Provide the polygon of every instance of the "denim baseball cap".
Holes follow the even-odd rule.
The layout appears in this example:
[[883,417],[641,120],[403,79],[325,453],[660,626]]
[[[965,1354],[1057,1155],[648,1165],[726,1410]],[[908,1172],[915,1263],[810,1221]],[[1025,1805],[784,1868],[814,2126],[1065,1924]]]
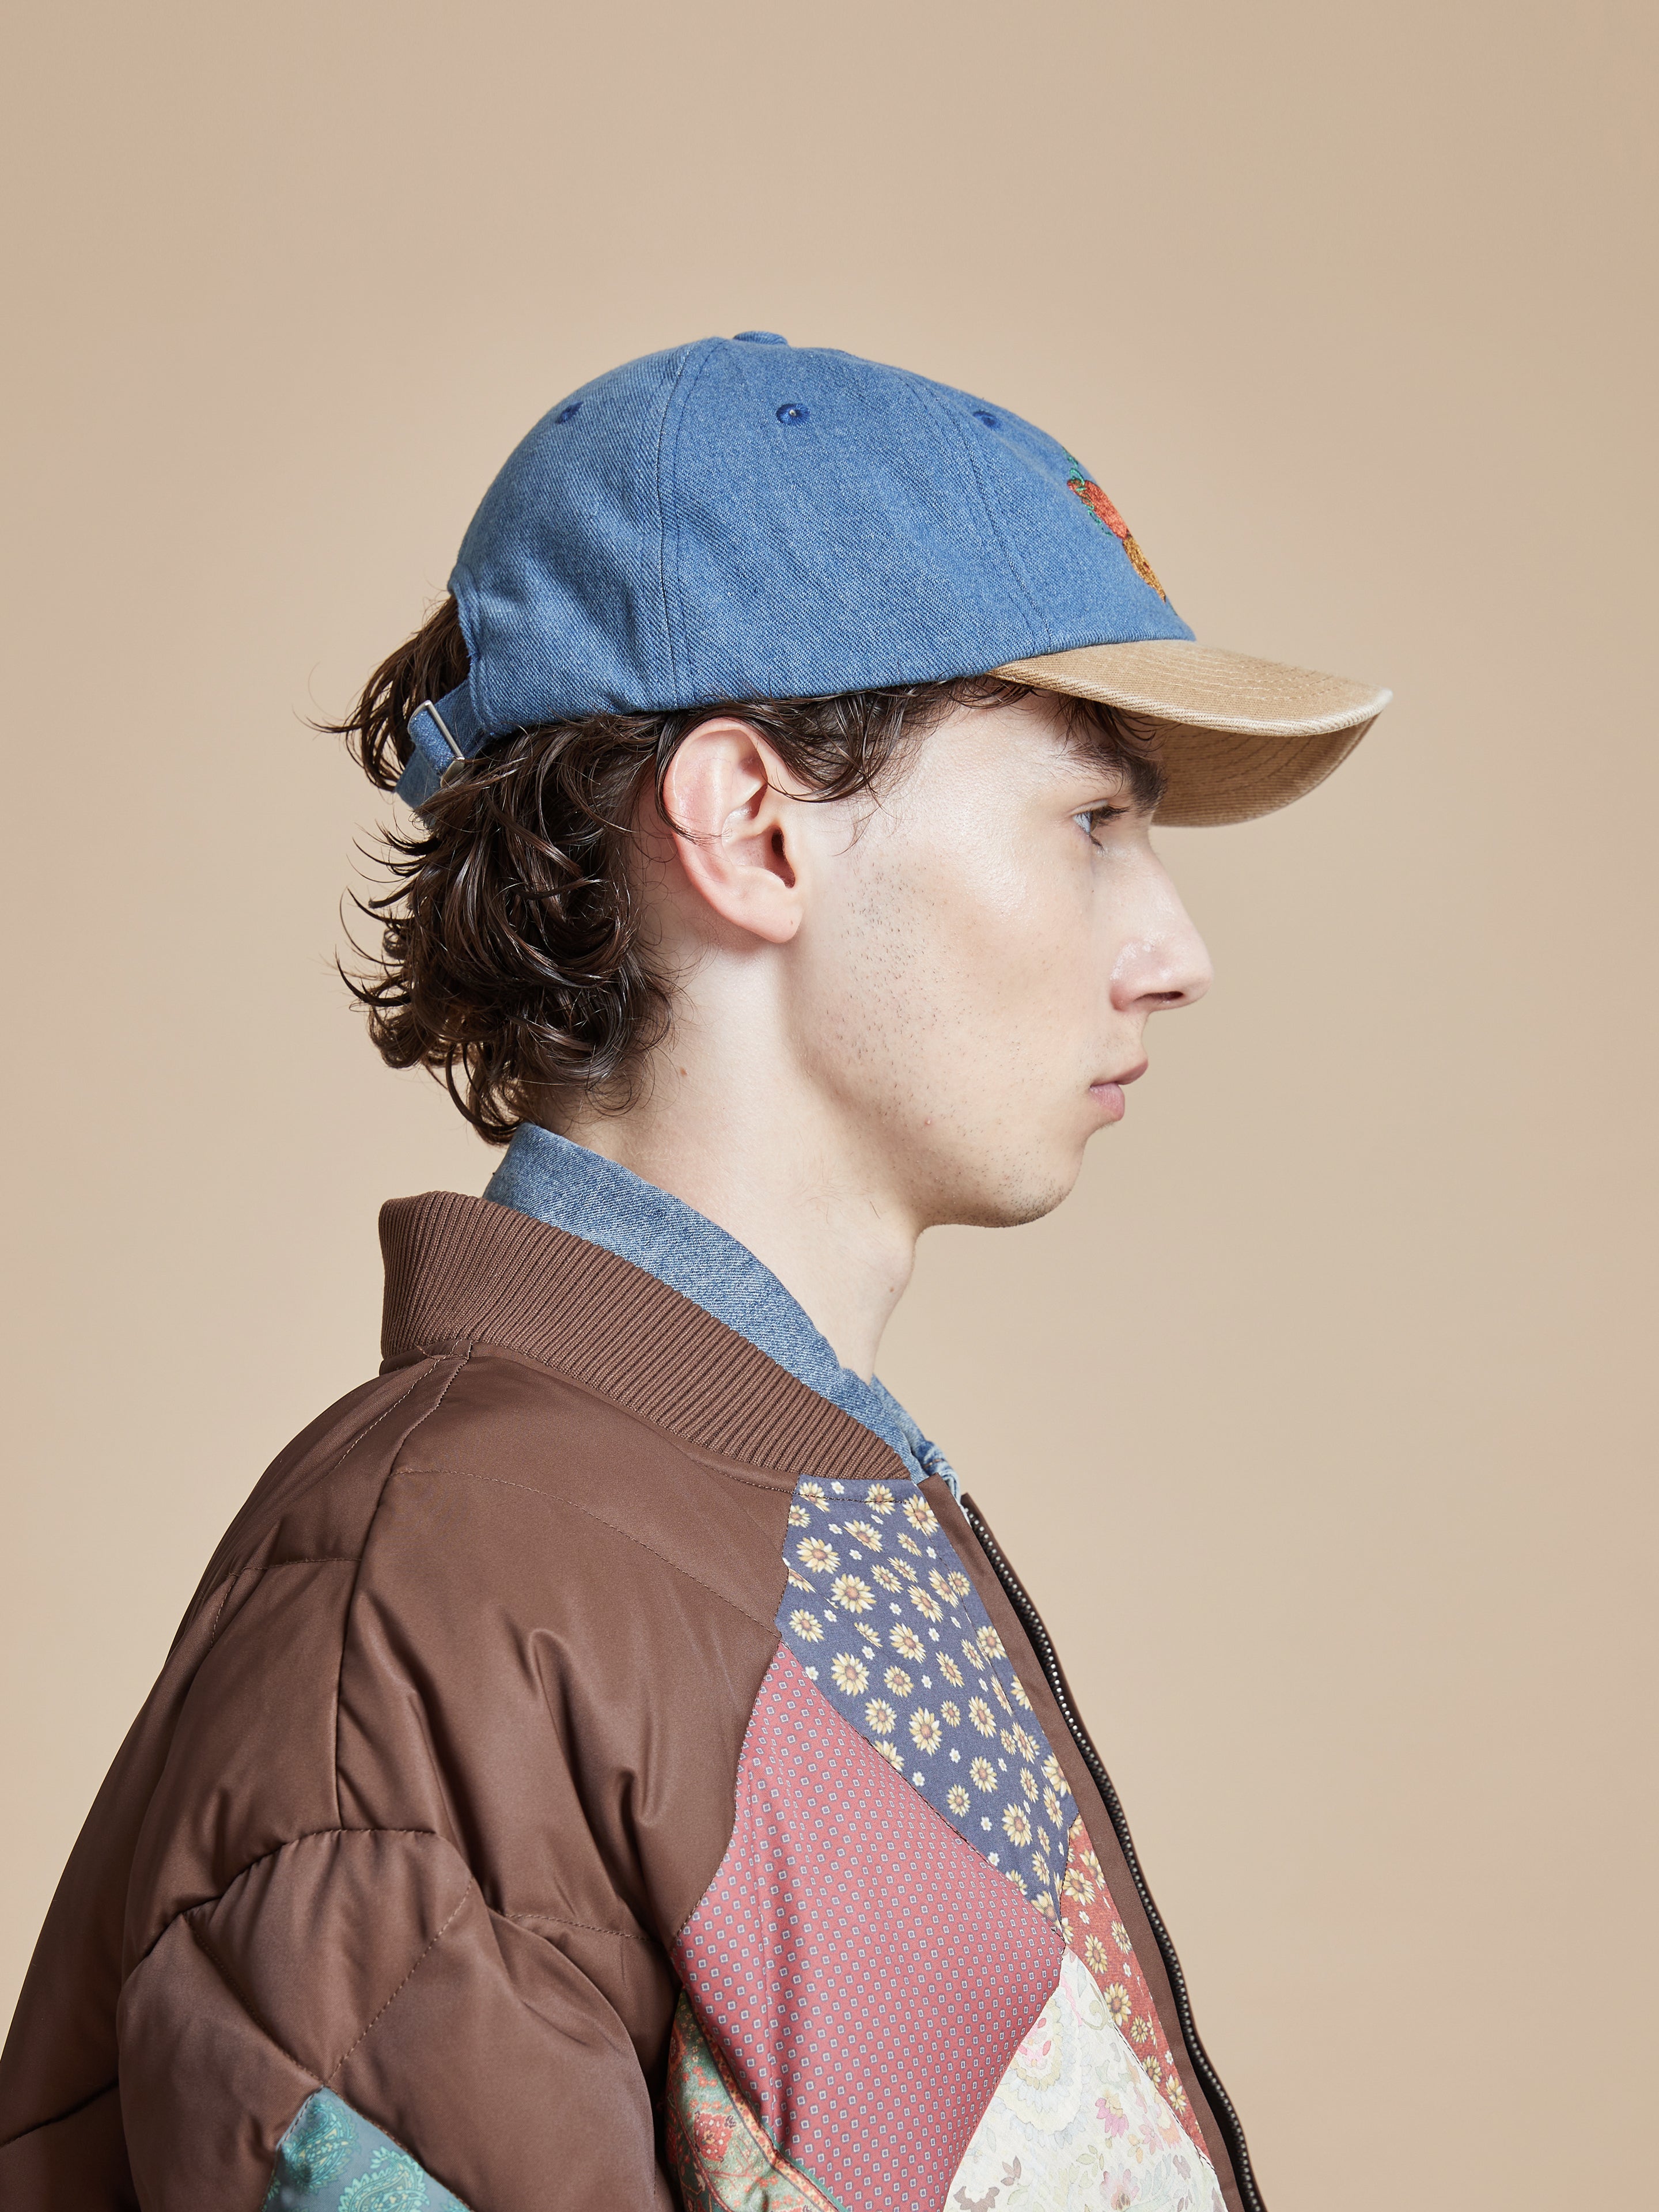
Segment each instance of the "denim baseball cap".
[[1159,819],[1184,825],[1238,821],[1273,810],[1314,787],[1357,743],[1392,695],[1375,686],[1262,661],[1198,643],[1106,492],[1066,447],[1006,408],[908,372],[757,331],[682,345],[613,368],[557,402],[510,455],[470,525],[449,580],[471,660],[466,682],[410,716],[413,750],[398,793],[417,808],[494,737],[586,716],[809,697],[994,672],[1035,687],[1104,702],[1160,735],[1169,787]]

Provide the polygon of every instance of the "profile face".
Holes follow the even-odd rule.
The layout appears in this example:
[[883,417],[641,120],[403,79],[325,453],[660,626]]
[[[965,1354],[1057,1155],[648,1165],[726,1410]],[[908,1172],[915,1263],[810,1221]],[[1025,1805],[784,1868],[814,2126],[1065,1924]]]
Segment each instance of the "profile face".
[[1067,739],[1062,710],[1038,696],[1000,707],[958,708],[925,738],[900,777],[876,799],[808,810],[807,837],[820,847],[789,1003],[797,1051],[867,1145],[885,1156],[883,1183],[902,1191],[923,1223],[1011,1224],[1037,1218],[1060,1202],[1074,1184],[1089,1138],[1123,1116],[1124,1086],[1145,1071],[1149,1016],[1200,998],[1212,979],[1208,955],[1152,843],[1148,816],[1134,808],[1121,775]]

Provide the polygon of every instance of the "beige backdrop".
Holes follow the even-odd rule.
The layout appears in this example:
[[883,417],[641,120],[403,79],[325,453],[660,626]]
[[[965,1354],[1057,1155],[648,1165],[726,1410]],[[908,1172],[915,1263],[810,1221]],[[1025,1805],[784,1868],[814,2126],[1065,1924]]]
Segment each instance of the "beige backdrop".
[[1398,704],[1333,785],[1269,823],[1165,840],[1219,970],[1209,1003],[1155,1034],[1156,1066],[1060,1215],[1022,1233],[932,1237],[884,1370],[964,1471],[1044,1607],[1119,1784],[1276,2212],[1632,2205],[1649,2198],[1651,1795],[1645,1369],[1651,1323],[1652,517],[1650,272],[1651,11],[1610,0],[1315,0],[647,5],[90,0],[13,25],[5,761],[9,964],[8,1352],[1,2017],[76,1829],[225,1520],[286,1436],[376,1361],[378,1202],[427,1186],[479,1188],[490,1162],[430,1085],[381,1070],[330,967],[353,848],[381,811],[307,714],[335,708],[439,592],[471,507],[519,434],[565,388],[641,350],[754,325],[900,362],[1029,413],[1090,458],[1203,638],[1391,682]]

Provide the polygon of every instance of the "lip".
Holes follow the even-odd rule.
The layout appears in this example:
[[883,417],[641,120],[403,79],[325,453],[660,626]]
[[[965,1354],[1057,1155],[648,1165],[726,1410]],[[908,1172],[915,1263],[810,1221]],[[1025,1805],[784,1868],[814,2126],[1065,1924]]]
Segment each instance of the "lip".
[[1139,1079],[1147,1070],[1148,1061],[1143,1059],[1140,1062],[1119,1075],[1097,1081],[1090,1085],[1090,1093],[1108,1124],[1121,1121],[1127,1109],[1124,1087]]

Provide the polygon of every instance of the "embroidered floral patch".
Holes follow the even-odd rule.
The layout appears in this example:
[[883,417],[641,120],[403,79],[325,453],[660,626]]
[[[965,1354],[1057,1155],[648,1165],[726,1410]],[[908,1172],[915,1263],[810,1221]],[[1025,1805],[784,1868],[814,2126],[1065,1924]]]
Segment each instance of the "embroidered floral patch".
[[1068,486],[1109,532],[1120,540],[1131,563],[1139,577],[1167,603],[1167,594],[1117,508],[1101,486],[1089,477],[1075,457],[1069,454]]

